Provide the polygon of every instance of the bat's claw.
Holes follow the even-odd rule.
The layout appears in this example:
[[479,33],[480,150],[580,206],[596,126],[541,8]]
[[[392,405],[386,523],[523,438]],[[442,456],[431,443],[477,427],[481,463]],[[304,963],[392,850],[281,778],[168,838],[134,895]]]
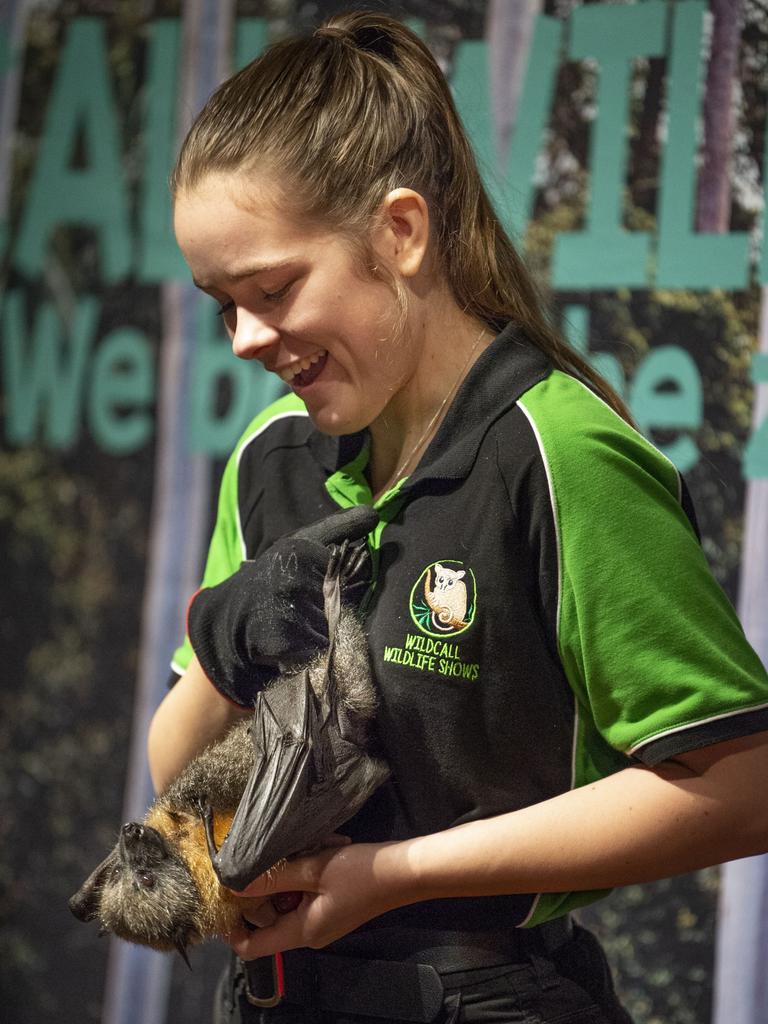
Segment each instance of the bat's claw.
[[330,549],[330,556],[326,573],[326,579],[343,578],[344,564],[349,546],[349,542],[345,539],[341,545],[332,545]]
[[341,579],[342,588],[345,586],[358,575],[368,557],[367,546],[364,544],[351,550],[342,568]]
[[214,862],[218,852],[214,834],[214,813],[212,807],[207,801],[205,797],[199,797],[195,802],[204,827],[209,854],[212,862]]
[[333,545],[326,575],[326,579],[335,581],[337,578],[342,589],[352,582],[361,570],[368,556],[368,551],[365,543],[350,545],[349,541],[345,539],[341,545]]

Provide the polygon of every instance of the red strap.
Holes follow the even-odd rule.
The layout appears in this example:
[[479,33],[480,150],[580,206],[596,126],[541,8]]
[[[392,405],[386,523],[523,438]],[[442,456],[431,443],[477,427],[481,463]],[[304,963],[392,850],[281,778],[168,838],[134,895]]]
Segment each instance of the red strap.
[[274,968],[276,988],[276,994],[282,999],[285,995],[285,984],[284,975],[283,954],[278,951],[274,956]]

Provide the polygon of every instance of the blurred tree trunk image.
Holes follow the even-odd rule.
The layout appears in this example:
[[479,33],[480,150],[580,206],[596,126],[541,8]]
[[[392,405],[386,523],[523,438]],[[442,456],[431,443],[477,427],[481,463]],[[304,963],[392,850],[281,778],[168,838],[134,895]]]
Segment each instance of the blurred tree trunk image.
[[709,0],[712,19],[711,40],[703,107],[704,150],[698,185],[696,227],[699,232],[727,232],[730,224],[731,208],[731,171],[735,120],[734,111],[739,41],[742,27],[742,0]]
[[[766,982],[766,964],[768,960],[768,855],[727,864],[722,868],[716,953],[714,1024],[757,1024],[768,1019],[768,986]],[[768,479],[755,478],[747,482],[738,612],[748,638],[764,662],[768,664],[768,565]],[[753,408],[753,422],[757,431],[768,420],[768,336],[768,289],[763,288],[758,367],[763,371],[755,375],[755,396]]]
[[541,8],[540,0],[489,0],[487,11],[486,29],[496,147],[499,173],[504,174],[511,133],[516,120],[523,82],[529,57],[529,52],[535,19]]
[[[191,448],[188,428],[192,390],[193,346],[202,297],[192,283],[170,282],[162,285],[160,298],[162,337],[160,344],[157,439],[155,457],[155,475],[149,533],[148,565],[143,601],[137,684],[132,727],[132,736],[122,817],[124,821],[141,819],[153,795],[146,757],[146,739],[151,718],[166,690],[168,677],[168,637],[179,633],[189,595],[197,589],[208,537],[211,478],[211,459]],[[182,7],[180,81],[176,120],[179,145],[190,127],[194,112],[199,110],[218,84],[231,72],[231,56],[234,31],[234,0],[186,0]],[[170,957],[112,938],[102,1024],[161,1024],[166,1020],[173,962]]]
[[[755,1024],[768,1019],[768,987],[765,982],[765,966],[768,961],[768,856],[723,865],[721,876],[715,970],[713,1024]],[[736,83],[743,10],[742,0],[710,0],[712,31],[703,115],[704,127],[703,164],[700,171],[697,199],[697,230],[722,233],[729,230],[731,218],[731,178],[736,118]],[[768,665],[768,531],[768,480],[750,479],[746,487],[738,613],[749,640]],[[762,288],[758,354],[754,365],[768,360],[768,289]],[[753,377],[755,390],[752,423],[756,432],[768,416],[768,388]]]

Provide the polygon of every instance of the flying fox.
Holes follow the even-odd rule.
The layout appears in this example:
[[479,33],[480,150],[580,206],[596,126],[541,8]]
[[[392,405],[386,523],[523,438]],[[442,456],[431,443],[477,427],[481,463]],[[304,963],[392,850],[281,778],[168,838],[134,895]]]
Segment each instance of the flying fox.
[[[352,816],[390,773],[384,761],[371,752],[373,722],[377,703],[365,635],[355,612],[341,605],[341,582],[355,572],[345,545],[333,551],[324,585],[325,610],[329,628],[329,648],[303,667],[283,674],[256,696],[253,716],[233,726],[222,740],[204,749],[156,799],[142,820],[123,824],[116,845],[69,901],[71,912],[82,921],[98,920],[102,932],[160,950],[177,950],[188,964],[187,946],[228,932],[243,921],[246,899],[235,893],[283,859],[314,848]],[[287,897],[281,909],[291,909]]]

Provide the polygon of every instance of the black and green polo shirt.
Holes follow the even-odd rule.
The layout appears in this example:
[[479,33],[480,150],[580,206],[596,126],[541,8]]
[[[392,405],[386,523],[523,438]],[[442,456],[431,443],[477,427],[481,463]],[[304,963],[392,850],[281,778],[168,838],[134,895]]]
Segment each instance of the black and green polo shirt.
[[[667,459],[578,380],[552,368],[545,357],[510,327],[503,331],[470,371],[414,474],[375,502],[381,522],[370,538],[375,578],[364,609],[372,660],[381,700],[377,728],[394,777],[348,826],[353,838],[375,840],[425,834],[532,804],[609,774],[636,760],[651,765],[697,747],[768,728],[768,678],[704,559],[680,477]],[[216,584],[279,537],[344,507],[373,501],[365,471],[369,453],[367,434],[332,439],[315,431],[300,400],[288,395],[253,420],[227,465],[203,585]],[[395,912],[401,920],[432,918],[446,928],[539,923],[596,897],[595,892],[441,901]],[[182,671],[192,654],[188,643],[176,652],[175,669]]]

